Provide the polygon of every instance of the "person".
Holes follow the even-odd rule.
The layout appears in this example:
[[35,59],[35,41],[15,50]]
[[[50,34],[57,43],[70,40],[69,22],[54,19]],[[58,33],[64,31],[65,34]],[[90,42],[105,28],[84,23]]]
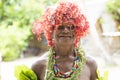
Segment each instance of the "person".
[[41,35],[44,33],[45,36],[49,47],[50,48],[47,55],[42,59],[37,61],[33,64],[31,68],[35,73],[37,76],[37,80],[96,80],[98,77],[96,72],[97,68],[97,64],[96,64],[95,60],[85,54],[85,52],[82,48],[80,44],[80,40],[89,33],[89,23],[86,18],[84,14],[82,13],[77,4],[70,2],[60,2],[56,7],[52,8],[47,8],[43,16],[41,21],[37,20],[35,21],[34,26],[32,30],[33,33],[38,40],[39,42],[41,39]]

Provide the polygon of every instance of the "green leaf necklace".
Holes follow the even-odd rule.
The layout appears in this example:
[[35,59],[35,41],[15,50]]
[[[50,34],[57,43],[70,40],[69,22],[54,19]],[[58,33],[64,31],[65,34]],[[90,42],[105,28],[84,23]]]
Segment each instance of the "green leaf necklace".
[[47,67],[45,76],[45,80],[78,80],[78,76],[81,74],[81,70],[82,71],[86,61],[84,54],[85,56],[85,54],[83,50],[84,49],[79,48],[75,48],[75,56],[72,68],[71,69],[68,73],[61,72],[57,66],[56,63],[55,57],[55,53],[53,49],[54,48],[50,48],[49,53],[47,64]]

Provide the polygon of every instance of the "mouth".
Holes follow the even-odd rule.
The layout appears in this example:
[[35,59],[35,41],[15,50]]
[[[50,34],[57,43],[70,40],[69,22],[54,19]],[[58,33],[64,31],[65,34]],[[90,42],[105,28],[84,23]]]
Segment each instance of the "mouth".
[[62,35],[58,37],[62,38],[72,38],[72,36],[68,35]]

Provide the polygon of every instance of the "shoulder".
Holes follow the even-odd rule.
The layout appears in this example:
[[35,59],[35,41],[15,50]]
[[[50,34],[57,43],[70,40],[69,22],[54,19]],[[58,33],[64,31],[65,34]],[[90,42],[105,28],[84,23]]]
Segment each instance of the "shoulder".
[[89,67],[93,68],[97,67],[97,64],[94,58],[90,56],[86,56],[86,62]]
[[40,80],[41,79],[41,75],[42,77],[44,72],[45,74],[46,61],[47,60],[39,60],[35,62],[31,67],[31,68],[37,76],[37,80]]
[[44,67],[46,64],[47,59],[48,55],[48,52],[45,53],[39,58],[40,59],[33,63],[34,64],[30,67],[33,69],[36,69],[42,67]]
[[40,77],[42,73],[43,74],[45,71],[47,59],[47,55],[46,54],[42,56],[41,56],[39,60],[38,60],[32,64],[31,68],[35,73],[38,77]]
[[96,80],[97,76],[96,69],[97,71],[97,64],[94,58],[90,56],[86,56],[86,63],[90,70],[91,78],[90,80]]
[[44,60],[39,60],[34,63],[33,64],[31,67],[33,69],[40,69],[38,68],[43,67],[47,64],[44,63],[46,63],[46,59],[42,59]]

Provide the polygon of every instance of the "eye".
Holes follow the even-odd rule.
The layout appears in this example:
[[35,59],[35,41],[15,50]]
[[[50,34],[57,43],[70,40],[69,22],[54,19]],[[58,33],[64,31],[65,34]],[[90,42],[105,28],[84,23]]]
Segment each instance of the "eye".
[[52,30],[56,29],[54,28],[56,27],[52,26]]
[[70,28],[70,30],[74,30],[75,27],[72,25]]
[[59,25],[58,30],[64,30],[64,26],[60,26]]
[[59,26],[58,29],[59,30],[64,30],[65,29],[70,30],[74,30],[75,27],[72,25],[70,26],[66,26],[68,27],[63,26]]
[[67,28],[66,26],[67,30],[71,30],[71,27],[69,25]]
[[74,30],[75,27],[72,25],[70,26],[68,26],[67,29],[70,30]]

